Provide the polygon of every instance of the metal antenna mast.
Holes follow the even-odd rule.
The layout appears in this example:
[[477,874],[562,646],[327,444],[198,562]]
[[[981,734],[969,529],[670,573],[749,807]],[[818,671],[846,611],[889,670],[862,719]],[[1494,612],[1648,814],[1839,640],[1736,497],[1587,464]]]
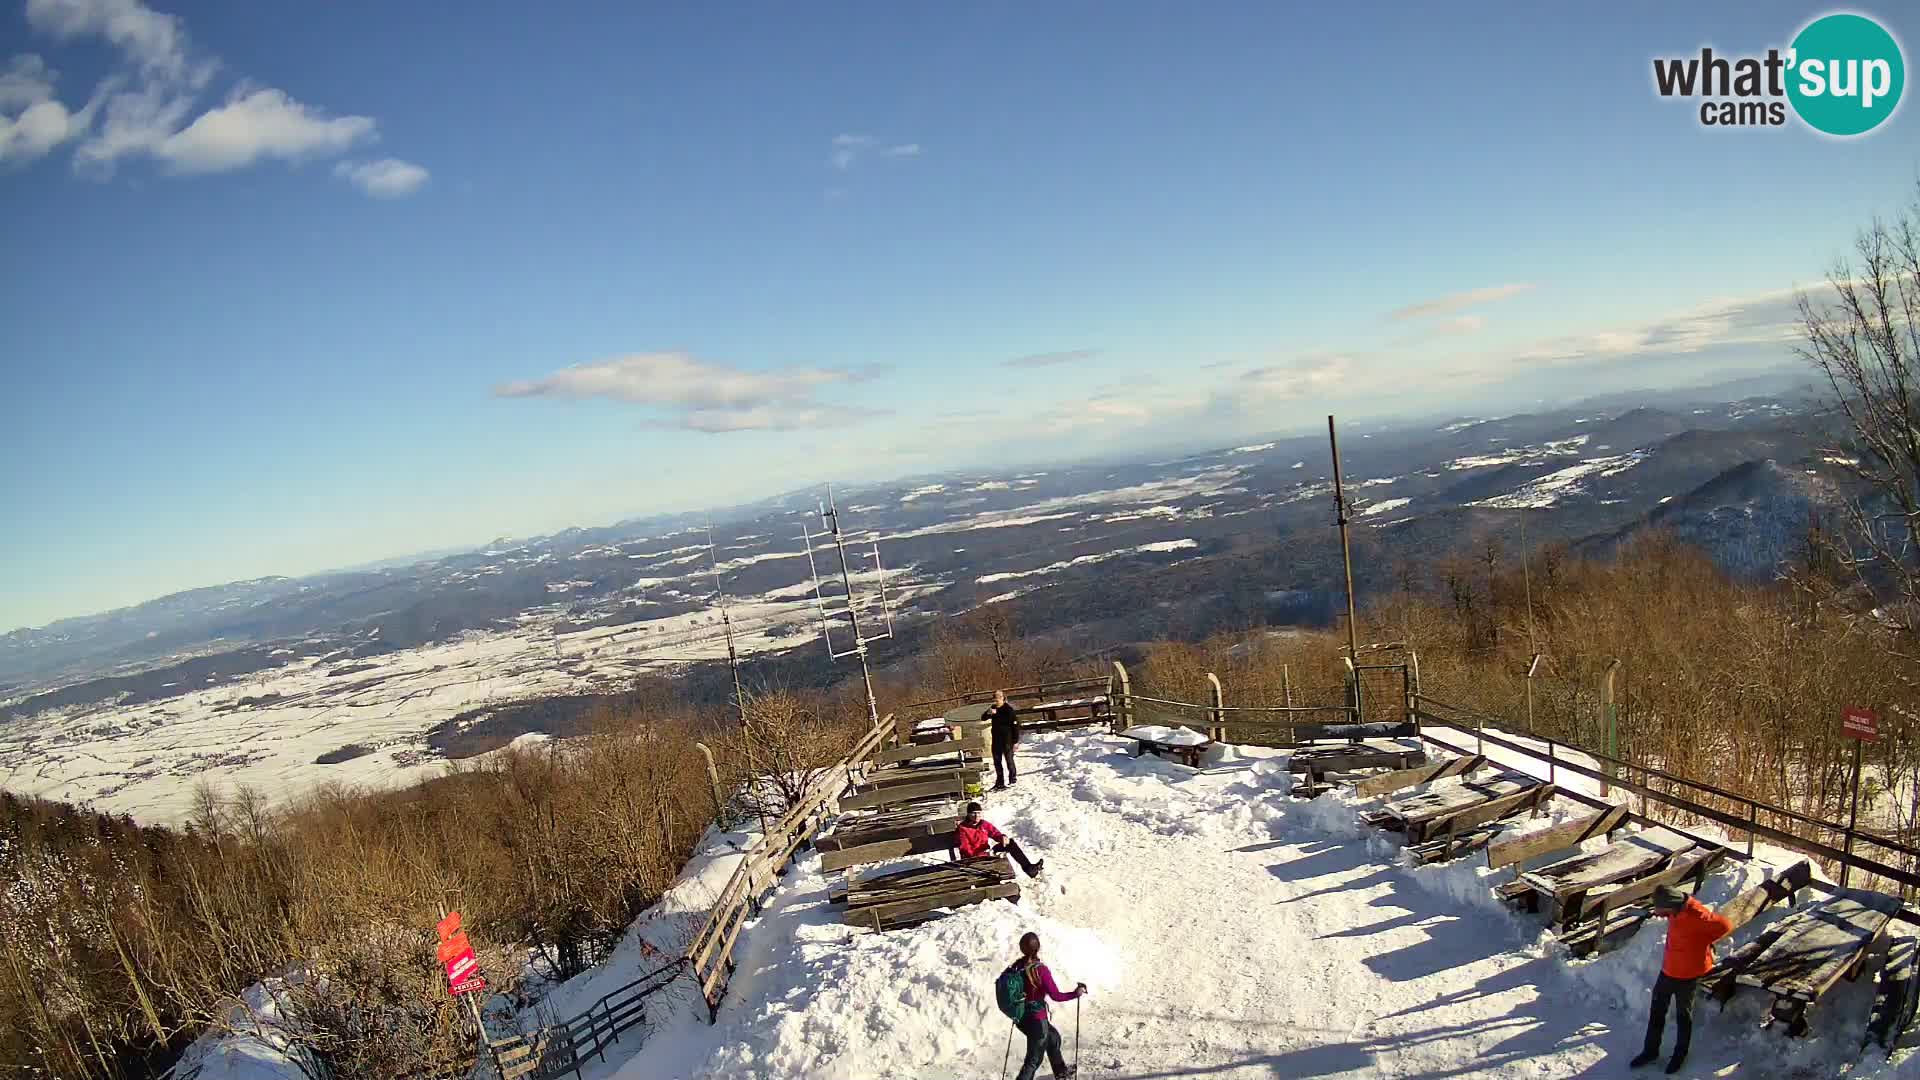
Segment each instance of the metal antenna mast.
[[[740,721],[749,767],[749,785],[758,782],[758,770],[754,750],[754,738],[748,711],[745,702],[740,663],[717,561],[717,551],[713,541],[710,521],[707,526],[710,560],[716,591],[716,602],[721,614],[727,654],[734,686],[734,698]],[[766,836],[768,829],[764,807],[755,792],[752,797],[761,824],[762,836]]]
[[854,644],[850,650],[836,650],[831,639],[830,624],[818,570],[813,558],[813,547],[810,534],[803,525],[803,536],[815,585],[816,605],[821,619],[822,635],[833,659],[840,659],[850,655],[857,657],[861,665],[871,722],[878,724],[880,717],[867,658],[867,644],[872,641],[884,640],[892,636],[892,619],[885,592],[884,571],[880,566],[877,539],[873,547],[876,569],[881,573],[880,596],[887,632],[868,637],[864,634],[859,620],[851,578],[851,571],[837,509],[829,485],[827,501],[816,504],[823,523],[834,542],[838,555],[845,598]]
[[1328,415],[1328,427],[1333,469],[1333,475],[1337,522],[1340,532],[1346,582],[1347,622],[1350,658],[1357,666],[1357,628],[1349,531],[1349,507],[1344,496],[1341,463],[1338,451],[1334,416]]

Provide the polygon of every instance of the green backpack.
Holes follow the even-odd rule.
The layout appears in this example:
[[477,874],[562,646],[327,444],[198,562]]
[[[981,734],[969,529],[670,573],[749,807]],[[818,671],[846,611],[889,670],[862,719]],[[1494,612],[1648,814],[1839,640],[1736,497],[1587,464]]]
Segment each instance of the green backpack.
[[1025,961],[1018,961],[1011,965],[996,979],[995,988],[996,1002],[1001,1012],[1017,1023],[1024,1021],[1028,1008],[1028,997]]

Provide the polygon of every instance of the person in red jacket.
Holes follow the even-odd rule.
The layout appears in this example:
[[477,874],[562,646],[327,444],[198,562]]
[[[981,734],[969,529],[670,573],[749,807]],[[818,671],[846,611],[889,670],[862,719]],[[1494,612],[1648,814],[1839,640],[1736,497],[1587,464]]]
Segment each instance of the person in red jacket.
[[1676,1015],[1677,1043],[1665,1071],[1671,1075],[1682,1069],[1690,1047],[1693,1001],[1697,983],[1714,969],[1713,944],[1733,931],[1730,921],[1676,888],[1664,886],[1654,892],[1653,910],[1669,921],[1662,971],[1654,986],[1652,1006],[1642,1052],[1629,1065],[1636,1069],[1654,1062],[1659,1055],[1669,1003],[1673,1005]]
[[1021,957],[1015,964],[1024,968],[1027,991],[1027,1012],[1016,1026],[1027,1038],[1026,1055],[1016,1080],[1034,1080],[1043,1058],[1049,1060],[1055,1080],[1067,1080],[1075,1075],[1078,1066],[1065,1063],[1061,1048],[1061,1035],[1048,1019],[1048,1001],[1063,1002],[1075,1000],[1087,992],[1086,984],[1080,982],[1070,994],[1059,990],[1047,966],[1039,960],[1040,942],[1037,933],[1026,932],[1019,941]]
[[990,853],[1010,855],[1029,877],[1037,877],[1044,869],[1044,860],[1030,861],[1018,843],[1007,837],[996,827],[981,816],[981,803],[971,801],[956,829],[950,851],[957,849],[959,858],[976,858]]

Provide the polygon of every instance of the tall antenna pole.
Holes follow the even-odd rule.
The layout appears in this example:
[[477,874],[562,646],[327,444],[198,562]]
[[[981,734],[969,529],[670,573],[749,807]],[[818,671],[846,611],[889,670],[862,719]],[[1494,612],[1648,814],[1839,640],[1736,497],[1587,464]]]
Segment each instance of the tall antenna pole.
[[1533,602],[1531,593],[1530,572],[1530,550],[1526,540],[1525,517],[1526,511],[1521,508],[1519,522],[1521,552],[1526,601],[1530,652],[1537,656],[1538,652]]
[[[716,591],[716,602],[719,606],[734,689],[734,699],[738,713],[749,767],[749,785],[757,784],[759,779],[750,718],[745,703],[739,658],[717,563],[717,552],[713,540],[710,521],[707,526],[710,560]],[[761,826],[763,839],[767,836],[768,830],[764,806],[757,792],[751,792],[750,796],[754,804]]]
[[862,634],[854,601],[850,570],[841,529],[838,522],[837,509],[829,485],[827,502],[821,513],[835,544],[838,553],[846,595],[848,612],[855,643],[853,651],[862,668],[871,722],[877,726],[880,719],[869,666],[867,660],[866,638]]
[[1340,457],[1338,451],[1334,416],[1328,415],[1328,426],[1333,468],[1337,521],[1339,527],[1345,572],[1349,646],[1349,656],[1357,667],[1358,662],[1357,647],[1357,624],[1349,532],[1349,520],[1348,507],[1344,495]]

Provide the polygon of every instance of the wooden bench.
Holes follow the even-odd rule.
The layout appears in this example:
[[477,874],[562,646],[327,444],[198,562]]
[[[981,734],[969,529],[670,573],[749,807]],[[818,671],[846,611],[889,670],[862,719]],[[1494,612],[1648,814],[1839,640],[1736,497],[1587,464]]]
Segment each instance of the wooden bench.
[[832,832],[815,839],[814,846],[823,852],[832,852],[889,841],[930,836],[951,837],[959,821],[954,804],[926,803],[885,810],[878,810],[844,815],[835,825]]
[[[1559,926],[1558,935],[1574,955],[1583,956],[1606,949],[1636,932],[1653,914],[1649,900],[1657,889],[1693,879],[1696,893],[1706,876],[1732,855],[1727,849],[1717,846],[1694,848],[1675,857],[1661,870],[1633,880],[1592,890]],[[1629,917],[1616,921],[1616,915],[1623,912]]]
[[1001,854],[946,863],[932,864],[865,877],[850,871],[844,884],[829,891],[829,902],[844,907],[843,921],[851,925],[868,926],[878,932],[923,921],[941,910],[997,899],[1017,900],[1020,894],[1011,862]]
[[1751,956],[1742,950],[1730,987],[1724,988],[1723,1001],[1738,986],[1756,987],[1771,993],[1775,998],[1766,1026],[1784,1022],[1789,1036],[1803,1036],[1809,1031],[1808,1012],[1841,979],[1855,979],[1862,973],[1873,946],[1885,938],[1889,924],[1902,905],[1897,897],[1855,889],[1843,889],[1783,920],[1754,942]]
[[1203,755],[1213,744],[1212,739],[1186,728],[1149,724],[1134,726],[1120,733],[1121,737],[1132,740],[1135,744],[1133,753],[1136,757],[1146,753],[1173,758],[1196,769],[1200,768]]
[[1422,843],[1432,838],[1435,833],[1470,820],[1475,811],[1504,811],[1530,798],[1539,798],[1546,785],[1536,779],[1518,774],[1503,774],[1485,780],[1464,782],[1431,790],[1386,804],[1378,813],[1363,819],[1378,826],[1403,832],[1409,845]]
[[1423,839],[1408,845],[1407,850],[1412,857],[1422,864],[1445,861],[1483,848],[1522,814],[1535,817],[1558,793],[1557,785],[1549,783],[1536,783],[1517,792],[1485,801],[1426,823],[1422,831]]
[[1578,855],[1520,874],[1514,883],[1500,890],[1502,897],[1523,903],[1529,911],[1537,911],[1543,898],[1554,907],[1553,921],[1564,929],[1579,919],[1588,893],[1599,888],[1648,876],[1665,869],[1675,858],[1697,846],[1691,838],[1660,826],[1618,838],[1601,852]]
[[1402,771],[1427,764],[1428,758],[1423,748],[1390,744],[1353,743],[1349,744],[1304,747],[1294,750],[1288,760],[1288,772],[1305,775],[1294,783],[1293,792],[1296,796],[1311,798],[1330,790],[1335,781],[1360,779],[1359,774],[1379,770]]

